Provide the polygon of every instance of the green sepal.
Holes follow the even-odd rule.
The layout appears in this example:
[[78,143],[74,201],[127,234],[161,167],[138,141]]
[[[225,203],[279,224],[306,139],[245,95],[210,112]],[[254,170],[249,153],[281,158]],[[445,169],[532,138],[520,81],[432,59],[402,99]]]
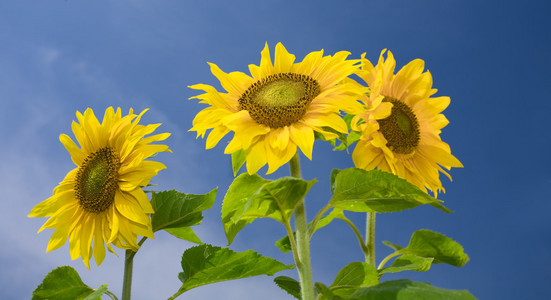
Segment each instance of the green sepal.
[[361,288],[356,291],[350,296],[349,300],[378,300],[383,299],[404,300],[419,299],[442,300],[474,300],[476,299],[472,294],[465,290],[449,290],[436,287],[433,286],[428,283],[416,282],[405,279],[401,279],[399,280],[395,280],[383,282],[375,286]]
[[325,141],[334,146],[336,145],[336,139],[331,139],[327,140],[323,134],[317,131],[314,131],[314,136],[316,141],[318,139],[324,141]]
[[160,230],[174,228],[182,228],[200,224],[203,218],[202,211],[210,209],[214,203],[216,197],[217,187],[207,194],[199,195],[181,193],[174,190],[153,193],[151,203],[155,212],[152,216],[152,226],[154,232]]
[[218,282],[263,275],[273,276],[277,272],[288,269],[293,269],[295,265],[286,265],[269,257],[265,257],[251,250],[240,252],[235,252],[227,248],[216,247],[208,244],[203,244],[187,249],[183,254],[181,263],[183,272],[179,273],[178,277],[183,283],[178,293],[182,293],[191,289],[208,284]]
[[[359,140],[360,140],[361,136],[361,132],[356,131],[352,130],[351,122],[355,115],[347,114],[346,114],[343,119],[347,125],[348,130],[349,132],[346,136],[345,138],[339,139],[342,143],[333,149],[335,151],[341,151],[346,150],[348,153],[348,148],[353,144]],[[364,123],[362,119],[358,124]]]
[[292,278],[285,276],[279,276],[275,278],[274,277],[274,281],[278,287],[285,291],[290,295],[296,298],[297,299],[301,300],[301,290],[300,283],[296,280]]
[[244,150],[239,150],[231,154],[232,163],[232,167],[234,178],[238,173],[241,168],[246,161],[246,151]]
[[378,272],[380,275],[388,273],[395,273],[405,271],[415,271],[424,272],[429,270],[432,263],[434,259],[431,257],[422,257],[410,254],[406,254],[395,259],[389,268],[388,267],[378,270]]
[[397,251],[399,253],[404,255],[409,254],[427,258],[433,258],[432,263],[438,264],[439,263],[446,263],[454,266],[461,267],[465,265],[469,260],[469,256],[464,253],[463,247],[452,239],[442,234],[425,229],[421,229],[413,233],[408,246]]
[[395,212],[413,208],[425,204],[431,204],[446,212],[452,212],[440,204],[441,201],[432,197],[414,185],[392,174],[378,170],[367,171],[356,168],[350,168],[338,172],[334,178],[333,183],[333,196],[329,203],[334,207],[356,212]]
[[101,295],[107,291],[107,285],[102,285],[96,290],[84,284],[76,270],[69,266],[62,266],[53,270],[44,278],[42,282],[33,292],[32,300],[44,300],[48,299],[69,300],[79,299],[94,300],[101,299]]
[[251,175],[244,173],[235,178],[224,198],[222,206],[222,220],[228,242],[228,244],[231,244],[237,233],[248,224],[259,218],[271,218],[286,225],[289,221],[294,210],[307,193],[316,180],[306,181],[302,179],[293,177],[285,177],[275,180],[270,180],[264,179],[255,174]]

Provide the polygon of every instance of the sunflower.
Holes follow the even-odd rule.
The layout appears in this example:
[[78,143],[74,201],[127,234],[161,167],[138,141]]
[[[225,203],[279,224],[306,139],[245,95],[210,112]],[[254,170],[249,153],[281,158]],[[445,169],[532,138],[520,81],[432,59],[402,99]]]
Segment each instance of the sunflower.
[[73,260],[81,256],[85,265],[89,268],[89,261],[93,255],[99,267],[105,256],[105,243],[110,252],[115,253],[111,244],[123,249],[138,250],[137,235],[154,238],[149,214],[154,212],[148,198],[141,187],[146,186],[154,175],[166,167],[162,163],[144,160],[159,152],[170,151],[167,145],[149,144],[153,142],[165,140],[170,134],[164,133],[146,137],[162,124],[142,125],[137,124],[146,110],[136,116],[131,109],[128,115],[122,117],[120,108],[115,112],[111,107],[106,110],[101,125],[90,107],[83,114],[76,112],[78,123],[73,121],[72,130],[81,148],[68,136],[61,133],[60,140],[70,154],[73,162],[77,167],[68,173],[64,179],[53,191],[53,195],[35,206],[28,217],[50,217],[38,232],[46,228],[55,230],[48,244],[46,252],[61,248],[69,237],[70,243],[70,255]]
[[213,148],[228,132],[233,131],[233,137],[224,150],[227,155],[242,150],[246,151],[247,172],[252,175],[267,163],[269,166],[267,173],[271,173],[287,162],[297,153],[297,145],[306,157],[312,160],[312,151],[315,138],[314,132],[318,132],[328,139],[336,138],[335,132],[347,133],[347,126],[339,114],[339,110],[348,111],[359,105],[356,100],[366,89],[349,83],[343,83],[343,80],[356,71],[358,60],[346,60],[350,53],[342,51],[332,56],[323,56],[323,50],[309,53],[302,62],[295,63],[295,56],[289,53],[280,42],[275,46],[275,59],[273,65],[267,43],[262,51],[260,65],[249,65],[250,76],[241,72],[224,73],[216,64],[209,63],[211,70],[227,93],[219,92],[212,86],[199,84],[189,87],[206,92],[189,99],[197,98],[210,106],[199,112],[194,119],[191,131],[196,131],[198,136],[204,137],[207,130],[211,129],[206,142],[206,149]]
[[365,52],[361,57],[361,66],[357,75],[365,81],[370,88],[370,92],[361,99],[365,108],[357,112],[352,122],[353,128],[362,132],[361,138],[355,148],[352,156],[355,166],[368,170],[376,167],[384,171],[392,173],[423,189],[427,188],[436,195],[440,190],[444,191],[439,176],[440,171],[451,180],[451,176],[445,171],[453,167],[463,167],[460,161],[452,155],[449,145],[443,142],[440,137],[441,129],[449,123],[445,116],[440,113],[450,104],[450,98],[445,96],[430,98],[437,90],[432,88],[432,77],[429,71],[424,72],[424,60],[414,59],[394,75],[394,70],[396,63],[390,50],[385,61],[383,55],[386,49],[381,52],[377,66],[373,66],[365,57]]

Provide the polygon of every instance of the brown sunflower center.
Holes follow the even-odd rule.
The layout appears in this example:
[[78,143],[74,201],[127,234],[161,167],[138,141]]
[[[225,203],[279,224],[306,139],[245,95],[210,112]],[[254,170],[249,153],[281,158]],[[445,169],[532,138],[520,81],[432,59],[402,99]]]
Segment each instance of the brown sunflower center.
[[394,153],[408,154],[412,153],[419,144],[420,136],[419,124],[414,113],[408,105],[399,100],[389,97],[385,97],[382,102],[391,102],[393,105],[390,116],[382,120],[379,120],[380,129],[387,141],[387,145]]
[[263,78],[250,86],[238,100],[241,110],[247,110],[254,121],[272,128],[278,128],[290,125],[300,120],[304,115],[309,105],[312,101],[320,92],[320,87],[318,82],[314,79],[306,75],[291,73],[278,73]]
[[74,186],[76,197],[80,205],[85,211],[93,213],[100,213],[106,210],[113,204],[116,191],[118,187],[118,173],[120,166],[119,155],[110,147],[104,147],[86,157],[77,172],[75,179],[75,186]]

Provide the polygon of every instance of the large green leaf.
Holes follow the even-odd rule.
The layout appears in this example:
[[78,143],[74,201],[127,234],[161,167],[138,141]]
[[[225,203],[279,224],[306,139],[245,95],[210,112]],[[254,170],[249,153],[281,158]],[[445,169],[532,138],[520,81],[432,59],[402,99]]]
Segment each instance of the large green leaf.
[[199,224],[203,218],[202,211],[209,209],[214,203],[217,191],[217,187],[215,189],[206,194],[202,195],[186,194],[178,192],[174,190],[153,193],[151,203],[155,212],[152,216],[152,226],[154,231],[172,228],[181,228]]
[[375,286],[360,288],[350,296],[349,300],[391,300],[389,299],[396,300],[475,300],[476,298],[466,290],[448,290],[435,287],[427,283],[417,282],[405,279],[400,280],[386,281]]
[[297,299],[301,300],[301,290],[300,283],[296,280],[292,278],[285,276],[279,276],[275,278],[274,277],[274,282],[283,290],[287,292],[289,294]]
[[45,277],[43,281],[33,292],[32,300],[44,300],[49,299],[68,300],[81,299],[92,300],[101,299],[101,295],[107,291],[106,285],[102,285],[99,289],[95,290],[83,283],[76,270],[68,266],[62,266],[53,270]]
[[183,284],[178,292],[181,293],[196,287],[212,283],[243,278],[261,275],[267,275],[271,276],[280,271],[294,268],[294,265],[286,265],[271,258],[264,257],[251,250],[238,253],[226,248],[216,247],[206,244],[204,244],[187,249],[182,256],[182,265],[183,271],[178,275]]
[[289,177],[284,177],[273,181],[264,179],[257,175],[251,175],[243,173],[235,179],[225,196],[222,207],[222,220],[228,242],[230,245],[236,234],[245,226],[258,218],[271,218],[284,224],[288,222],[294,210],[315,182],[316,180],[306,181],[299,178]]
[[468,255],[464,253],[463,246],[442,234],[428,230],[423,229],[415,232],[412,235],[408,246],[397,251],[402,254],[410,254],[422,257],[430,258],[434,258],[433,263],[446,263],[455,266],[460,267],[466,264],[469,260]]
[[380,275],[387,273],[395,273],[403,271],[417,271],[424,272],[430,269],[431,264],[433,260],[432,256],[428,258],[414,255],[408,255],[404,255],[399,257],[395,259],[390,267],[384,268],[379,270]]
[[430,204],[446,212],[452,212],[439,203],[442,202],[432,197],[414,185],[392,174],[378,170],[367,171],[355,168],[351,168],[340,171],[335,175],[333,186],[333,196],[330,201],[331,206],[346,210],[358,212],[394,212],[413,208],[425,204]]
[[342,268],[339,272],[330,288],[333,294],[344,298],[348,298],[356,290],[361,287],[373,286],[379,283],[379,279],[377,271],[373,266],[364,262],[353,262]]

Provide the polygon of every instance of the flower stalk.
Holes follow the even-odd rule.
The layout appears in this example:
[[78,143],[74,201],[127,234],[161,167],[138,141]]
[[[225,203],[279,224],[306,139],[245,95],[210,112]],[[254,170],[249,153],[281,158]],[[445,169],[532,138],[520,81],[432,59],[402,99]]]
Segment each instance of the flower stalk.
[[[309,237],[307,233],[306,211],[305,210],[304,200],[302,200],[295,210],[295,225],[297,245],[297,249],[299,261],[296,262],[301,285],[301,295],[303,300],[313,300],[314,296],[313,283],[311,271],[309,243]],[[291,176],[301,178],[301,175],[298,151],[290,161],[290,168]]]
[[[137,251],[126,250],[125,255],[125,262],[123,279],[122,300],[130,300],[131,298],[132,273],[133,269],[133,259]],[[148,237],[144,237],[138,242],[138,246],[141,246],[145,241]]]
[[126,250],[124,272],[123,279],[122,300],[130,300],[131,298],[131,289],[132,279],[133,263],[133,259],[136,253],[137,252],[135,252],[131,250]]
[[376,267],[375,262],[375,223],[376,213],[374,212],[368,212],[366,218],[366,243],[365,245],[367,249],[366,258],[366,262],[373,266],[374,267]]

